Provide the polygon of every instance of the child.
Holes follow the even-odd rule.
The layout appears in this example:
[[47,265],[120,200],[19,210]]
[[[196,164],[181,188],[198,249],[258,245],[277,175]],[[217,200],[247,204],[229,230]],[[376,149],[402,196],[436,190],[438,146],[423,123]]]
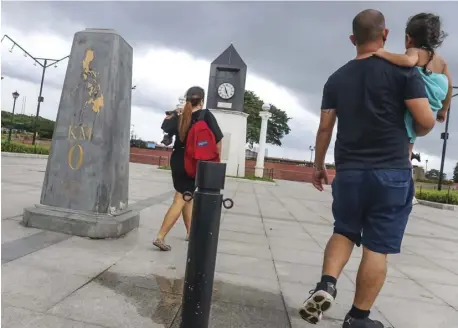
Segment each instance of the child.
[[[392,63],[397,65],[410,67],[417,66],[422,76],[425,83],[427,96],[432,110],[437,113],[437,122],[443,122],[446,120],[447,112],[450,106],[452,93],[452,84],[450,75],[445,60],[434,52],[440,46],[446,36],[445,32],[441,30],[441,24],[440,17],[429,13],[420,13],[410,18],[407,23],[405,40],[406,54],[394,54],[381,49],[374,54],[385,59]],[[408,110],[405,115],[405,123],[408,135],[410,139],[410,158],[416,137],[413,119]]]

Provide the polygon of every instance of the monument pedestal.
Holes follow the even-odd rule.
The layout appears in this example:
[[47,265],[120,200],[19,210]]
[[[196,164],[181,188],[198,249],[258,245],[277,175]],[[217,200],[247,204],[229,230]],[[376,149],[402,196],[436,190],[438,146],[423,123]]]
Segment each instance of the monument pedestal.
[[240,177],[245,177],[246,138],[247,130],[247,120],[248,114],[238,111],[218,109],[211,109],[211,111],[215,117],[224,135],[222,142],[221,161],[226,164],[226,175]]
[[47,230],[60,232],[72,235],[96,239],[115,238],[122,236],[134,229],[138,227],[140,218],[139,213],[131,210],[127,210],[114,215],[89,213],[41,205],[35,205],[35,207],[28,208],[24,210],[23,221],[24,226]]
[[24,210],[23,223],[26,226],[56,231],[74,235],[95,238],[110,238],[120,236],[139,226],[139,214],[128,209],[129,164],[132,74],[132,65],[133,53],[132,48],[115,30],[103,29],[87,29],[75,34],[64,83],[42,190],[40,204]]

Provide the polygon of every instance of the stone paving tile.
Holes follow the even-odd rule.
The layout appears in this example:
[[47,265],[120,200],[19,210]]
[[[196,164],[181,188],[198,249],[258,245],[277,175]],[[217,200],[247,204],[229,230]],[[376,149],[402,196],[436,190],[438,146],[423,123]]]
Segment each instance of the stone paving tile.
[[[33,327],[115,328],[120,327],[179,327],[181,297],[186,266],[187,246],[182,218],[166,238],[173,248],[170,252],[161,252],[151,245],[172,198],[170,173],[147,165],[131,164],[130,195],[136,206],[142,206],[140,228],[118,240],[92,240],[75,237],[2,265],[2,318],[8,328]],[[210,327],[301,328],[310,326],[298,317],[297,309],[319,279],[324,248],[332,230],[331,194],[327,185],[324,192],[318,193],[308,184],[280,181],[275,185],[227,179],[224,195],[234,199],[235,207],[222,213]],[[406,234],[401,255],[389,256],[388,278],[371,314],[374,318],[396,328],[457,327],[458,300],[458,239],[454,230],[458,227],[456,214],[415,205]],[[2,214],[22,213],[22,207],[38,201],[46,160],[2,159],[2,193],[8,196],[2,204]],[[341,327],[343,318],[352,303],[355,280],[362,250],[356,247],[338,283],[339,293],[336,303],[319,326],[327,328]],[[28,229],[16,226],[18,218],[3,220],[2,235],[18,241],[29,234]],[[25,197],[19,202],[13,201],[23,190]]]
[[42,230],[31,228],[27,228],[21,225],[19,225],[17,221],[13,220],[3,220],[1,224],[2,225],[1,238],[1,242],[2,244],[10,242],[15,240],[29,236],[36,233],[40,232]]
[[165,293],[155,290],[148,289],[125,284],[113,284],[109,281],[97,280],[86,285],[58,304],[47,312],[50,314],[75,320],[80,320],[106,327],[121,328],[151,328],[168,327],[172,322],[178,310],[181,303],[180,297],[174,294]]
[[42,269],[42,268],[17,263],[13,261],[2,266],[2,304],[18,307],[41,312],[45,311],[57,303],[88,282],[89,278],[72,274],[64,274],[55,271]]
[[402,299],[384,296],[380,296],[377,301],[377,307],[384,314],[394,327],[398,328],[411,328],[422,327],[429,328],[458,327],[458,312],[450,306],[444,306],[411,300]]
[[78,321],[70,320],[23,309],[14,307],[6,306],[2,308],[2,323],[3,327],[12,328],[103,328],[102,326],[85,323]]

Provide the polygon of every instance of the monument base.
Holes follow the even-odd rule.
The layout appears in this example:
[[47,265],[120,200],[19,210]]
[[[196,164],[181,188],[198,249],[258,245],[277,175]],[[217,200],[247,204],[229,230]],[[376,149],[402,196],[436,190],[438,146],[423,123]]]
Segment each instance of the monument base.
[[263,178],[264,174],[264,168],[262,167],[255,167],[255,177],[262,178]]
[[246,138],[247,130],[247,120],[248,114],[238,111],[218,109],[210,109],[217,121],[223,133],[224,137],[222,141],[221,158],[221,162],[226,163],[226,175],[237,177],[245,177]]
[[139,226],[139,221],[140,217],[139,213],[128,209],[115,215],[89,213],[42,205],[34,205],[36,206],[24,209],[23,218],[22,222],[24,226],[64,233],[71,235],[96,239],[117,238],[126,234]]

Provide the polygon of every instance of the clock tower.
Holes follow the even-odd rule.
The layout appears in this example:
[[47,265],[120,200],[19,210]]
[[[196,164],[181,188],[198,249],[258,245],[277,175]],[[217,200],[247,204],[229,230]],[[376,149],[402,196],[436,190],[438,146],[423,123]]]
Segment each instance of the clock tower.
[[211,63],[209,83],[207,94],[207,108],[229,110],[243,112],[245,85],[247,70],[247,66],[238,53],[232,44]]
[[221,161],[226,163],[226,174],[232,176],[245,177],[245,157],[247,126],[247,120],[248,114],[244,113],[244,101],[245,85],[247,70],[247,66],[238,53],[232,44],[211,63],[209,83],[207,94],[207,101],[206,106],[214,115],[224,135],[221,147]]

